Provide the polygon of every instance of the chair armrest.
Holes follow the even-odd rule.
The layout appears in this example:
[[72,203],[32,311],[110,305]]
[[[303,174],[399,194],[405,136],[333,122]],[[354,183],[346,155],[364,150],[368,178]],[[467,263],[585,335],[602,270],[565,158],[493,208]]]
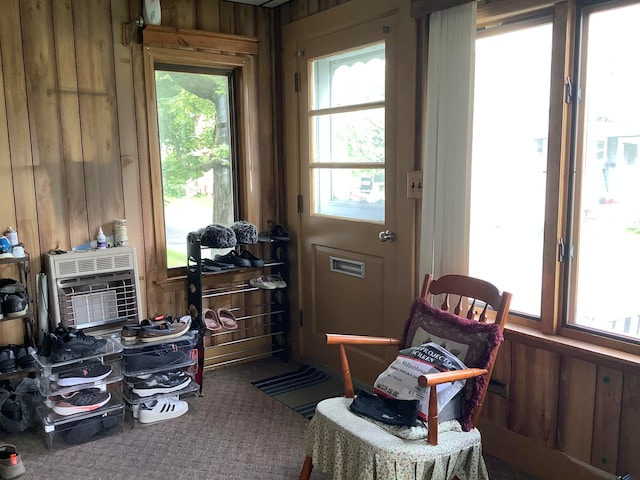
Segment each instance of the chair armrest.
[[440,372],[420,375],[418,378],[418,382],[421,387],[431,386],[479,376],[489,373],[487,369],[470,368],[468,369]]
[[427,422],[428,426],[427,442],[432,445],[438,445],[438,409],[437,390],[436,385],[479,376],[488,374],[488,370],[475,368],[466,369],[419,375],[418,382],[421,387],[431,387],[429,393],[428,416]]
[[399,345],[401,340],[396,338],[378,337],[357,335],[335,334],[326,334],[327,344],[340,344],[363,345]]
[[375,337],[355,335],[331,334],[326,334],[327,344],[339,344],[342,373],[345,393],[345,397],[350,398],[354,398],[354,390],[348,361],[344,345],[400,345],[400,340],[395,338]]

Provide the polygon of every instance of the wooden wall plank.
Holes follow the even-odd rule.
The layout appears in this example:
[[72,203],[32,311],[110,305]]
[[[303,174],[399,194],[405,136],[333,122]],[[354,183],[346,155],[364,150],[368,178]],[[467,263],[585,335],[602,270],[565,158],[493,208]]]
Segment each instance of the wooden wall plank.
[[619,439],[623,439],[619,445],[617,471],[621,473],[630,473],[635,474],[636,478],[640,477],[640,455],[637,454],[640,450],[640,435],[637,434],[640,430],[640,376],[635,375],[625,374],[624,378],[621,419],[622,419]]
[[[17,0],[3,1],[3,11],[0,17],[0,53],[2,60],[6,112],[8,124],[11,170],[13,188],[15,215],[15,227],[19,234],[19,240],[25,244],[25,249],[38,259],[40,254],[40,242],[38,229],[36,196],[31,147],[30,128],[28,114],[25,72],[19,4]],[[7,202],[10,209],[12,202]]]
[[512,345],[509,340],[504,340],[498,352],[491,377],[491,380],[498,383],[498,385],[504,385],[504,390],[492,392],[491,384],[484,401],[482,410],[481,417],[497,425],[507,428],[509,424],[509,405],[510,391],[511,369],[511,349]]
[[48,1],[37,0],[22,0],[20,5],[27,93],[34,173],[37,196],[38,226],[41,250],[45,252],[58,246],[66,246],[70,245],[67,208],[61,138],[60,118],[56,72],[56,63],[51,5]]
[[622,407],[622,398],[623,376],[622,372],[608,367],[599,366],[597,370],[597,376],[594,419],[593,438],[591,456],[591,464],[607,472],[616,473],[617,468],[618,448]]
[[591,444],[593,436],[593,421],[595,406],[595,386],[597,375],[597,365],[569,357],[563,357],[561,364],[559,402],[558,433],[558,449],[588,464],[591,459]]
[[290,13],[291,17],[291,21],[295,21],[308,16],[309,14],[308,4],[308,0],[296,0],[293,2],[291,2],[291,8]]
[[8,115],[5,98],[5,78],[2,57],[2,48],[0,44],[0,191],[5,192],[4,196],[3,207],[0,213],[0,225],[7,226],[16,226],[15,203],[15,196],[13,186],[13,178],[11,172],[11,161],[9,141]]
[[177,15],[176,24],[177,28],[188,29],[196,29],[198,24],[197,19],[197,4],[196,0],[180,0],[177,5]]
[[197,28],[201,30],[216,32],[220,32],[220,10],[219,5],[221,0],[197,0],[196,10],[197,20]]
[[274,148],[275,136],[273,111],[275,102],[274,88],[272,74],[274,66],[272,56],[273,48],[270,24],[271,9],[257,9],[256,15],[257,35],[259,41],[258,66],[258,102],[260,153],[260,173],[261,189],[263,193],[262,212],[261,217],[263,224],[257,226],[259,231],[267,231],[266,219],[274,219],[276,214],[277,206],[276,194],[278,190],[277,168],[275,164]]
[[308,0],[308,15],[312,15],[318,12],[319,10],[319,0]]
[[239,35],[256,36],[257,26],[256,28],[255,8],[249,5],[240,4],[236,4],[234,10],[235,33]]
[[74,27],[73,23],[72,0],[59,0],[52,3],[57,82],[62,146],[63,165],[65,177],[66,210],[68,214],[68,231],[69,244],[55,245],[65,249],[82,244],[90,237],[88,227],[81,133],[79,110],[79,98],[76,69],[68,67],[76,64]]
[[87,194],[86,198],[90,237],[86,240],[93,240],[99,227],[109,230],[115,218],[125,218],[124,208],[122,176],[118,135],[114,64],[114,42],[119,42],[121,38],[113,39],[111,21],[105,22],[106,18],[111,19],[110,2],[106,0],[96,0],[92,2],[75,1],[73,5],[74,23],[76,35],[76,60],[78,81],[80,116],[82,131],[84,170]]
[[223,0],[221,0],[219,5],[220,15],[220,32],[225,33],[236,34],[235,25],[235,21],[234,17],[235,13],[234,3]]
[[[134,81],[132,62],[132,45],[126,46],[120,42],[114,41],[115,81],[118,117],[118,134],[121,157],[121,164],[123,184],[123,196],[125,217],[127,221],[128,244],[136,250],[137,263],[139,276],[145,277],[144,247],[142,225],[142,203],[140,186],[140,167],[138,153],[137,130],[130,127],[136,123],[135,114]],[[119,32],[119,26],[129,19],[128,0],[111,0],[111,6],[113,38],[117,40]],[[146,282],[139,282],[140,299],[146,298]],[[112,234],[114,229],[110,228]]]
[[161,25],[166,26],[170,26],[177,27],[178,20],[177,3],[180,0],[163,0],[161,3]]
[[557,394],[559,386],[559,356],[554,353],[519,344],[514,343],[512,347],[512,375],[510,385],[511,398],[510,403],[510,429],[517,433],[527,436],[550,448],[556,448],[557,402]]
[[336,6],[338,1],[334,0],[319,0],[319,7],[320,11],[323,11]]

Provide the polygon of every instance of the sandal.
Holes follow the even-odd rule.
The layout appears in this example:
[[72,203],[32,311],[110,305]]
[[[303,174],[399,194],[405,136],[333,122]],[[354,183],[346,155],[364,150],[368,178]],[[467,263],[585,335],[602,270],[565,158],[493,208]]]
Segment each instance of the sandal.
[[204,321],[206,328],[214,332],[218,332],[222,329],[222,325],[218,322],[218,317],[215,311],[211,309],[205,309],[202,313],[202,317]]
[[234,314],[229,310],[225,308],[220,308],[215,311],[217,316],[218,320],[223,327],[230,330],[239,328],[238,327]]
[[25,473],[25,468],[20,455],[17,451],[15,445],[3,443],[5,444],[0,444],[0,477],[4,479],[13,479]]

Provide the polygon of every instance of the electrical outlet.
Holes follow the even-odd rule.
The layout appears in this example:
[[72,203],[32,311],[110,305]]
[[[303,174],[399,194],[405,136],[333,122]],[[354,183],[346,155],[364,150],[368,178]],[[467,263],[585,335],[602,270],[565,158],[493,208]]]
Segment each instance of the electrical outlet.
[[407,173],[407,198],[412,199],[422,199],[422,193],[423,171],[411,171]]

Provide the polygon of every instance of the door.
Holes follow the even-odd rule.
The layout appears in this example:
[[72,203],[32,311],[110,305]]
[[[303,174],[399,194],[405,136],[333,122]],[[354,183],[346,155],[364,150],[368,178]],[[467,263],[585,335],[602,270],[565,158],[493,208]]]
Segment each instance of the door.
[[[400,106],[403,98],[409,100],[413,94],[410,62],[401,63],[399,56],[399,30],[397,13],[375,20],[297,42],[299,185],[301,198],[299,203],[301,308],[302,312],[301,349],[304,358],[339,369],[338,348],[326,345],[325,333],[341,333],[400,337],[414,294],[413,230],[415,203],[407,200],[406,173],[413,161],[411,150],[414,140],[400,139],[399,132],[414,129],[411,101]],[[394,347],[354,347],[348,349],[353,377],[371,383],[396,355]],[[399,120],[406,113],[409,121]]]

